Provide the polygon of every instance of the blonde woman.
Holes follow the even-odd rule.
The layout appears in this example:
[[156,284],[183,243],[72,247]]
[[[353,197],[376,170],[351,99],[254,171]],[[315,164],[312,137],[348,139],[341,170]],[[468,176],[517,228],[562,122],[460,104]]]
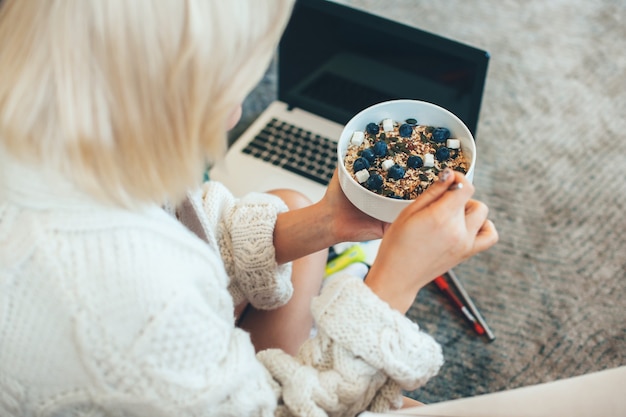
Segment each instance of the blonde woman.
[[[494,244],[498,237],[483,204],[471,199],[473,188],[462,175],[448,171],[390,226],[361,214],[346,201],[334,178],[324,198],[312,205],[295,192],[283,190],[236,199],[218,182],[199,183],[206,165],[224,155],[227,129],[237,120],[241,102],[263,75],[289,16],[292,0],[5,0],[0,7],[0,416],[287,416],[354,415],[366,409],[381,411],[402,406],[401,389],[415,389],[436,374],[443,361],[440,346],[404,316],[420,288],[440,273]],[[326,248],[338,242],[378,238],[384,235],[379,255],[365,282],[344,273],[319,290]],[[428,236],[428,245],[417,245],[415,236]],[[313,318],[318,332],[308,338]],[[455,182],[465,187],[449,192]]]

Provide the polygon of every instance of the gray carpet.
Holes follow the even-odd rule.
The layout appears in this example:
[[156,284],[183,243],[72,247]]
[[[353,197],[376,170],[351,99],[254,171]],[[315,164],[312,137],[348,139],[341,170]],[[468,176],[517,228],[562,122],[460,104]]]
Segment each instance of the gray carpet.
[[[622,0],[496,0],[473,2],[458,0],[340,0],[344,3],[489,50],[492,56],[477,136],[478,158],[475,179],[478,197],[490,206],[492,218],[500,231],[500,243],[455,269],[497,338],[492,342],[477,336],[435,288],[427,287],[420,294],[408,314],[443,345],[446,362],[439,375],[410,396],[428,403],[514,388],[626,365],[626,2]],[[275,75],[273,68],[245,103],[244,118],[232,135],[237,135],[275,95]]]

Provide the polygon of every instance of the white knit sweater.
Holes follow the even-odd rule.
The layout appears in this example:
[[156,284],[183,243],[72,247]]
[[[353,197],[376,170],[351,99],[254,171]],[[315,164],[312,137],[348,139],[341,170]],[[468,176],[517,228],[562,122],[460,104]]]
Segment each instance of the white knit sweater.
[[94,416],[333,416],[354,415],[365,409],[384,410],[398,405],[401,389],[415,389],[436,373],[443,360],[439,345],[400,313],[392,310],[355,277],[340,276],[328,283],[312,305],[318,333],[303,346],[297,358],[274,349],[255,354],[248,334],[234,326],[233,304],[246,298],[259,308],[273,308],[286,302],[291,294],[290,265],[276,266],[272,237],[276,216],[285,207],[275,198],[257,193],[237,202],[220,184],[208,183],[175,211],[180,221],[157,206],[131,211],[105,206],[80,193],[55,175],[44,175],[4,159],[0,167],[0,416],[54,417]]

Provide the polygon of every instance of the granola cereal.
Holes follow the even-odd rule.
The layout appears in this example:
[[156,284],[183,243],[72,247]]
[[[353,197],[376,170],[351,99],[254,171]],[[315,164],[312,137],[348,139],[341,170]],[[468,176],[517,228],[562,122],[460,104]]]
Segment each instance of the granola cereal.
[[354,132],[344,158],[345,167],[352,177],[364,187],[376,193],[387,197],[408,200],[415,199],[435,181],[440,171],[447,167],[465,173],[469,170],[469,163],[461,149],[459,139],[451,138],[448,128],[423,125],[419,125],[415,119],[408,119],[401,123],[386,118],[378,123],[369,123],[364,130]]

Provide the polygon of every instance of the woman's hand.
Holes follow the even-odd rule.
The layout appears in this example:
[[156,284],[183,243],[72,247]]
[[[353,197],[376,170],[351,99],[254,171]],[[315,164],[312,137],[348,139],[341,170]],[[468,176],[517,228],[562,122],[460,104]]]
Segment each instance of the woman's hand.
[[390,224],[378,220],[367,215],[358,209],[347,199],[340,186],[337,174],[336,170],[328,186],[326,193],[319,203],[325,207],[325,211],[332,214],[329,218],[331,222],[329,230],[334,236],[333,240],[337,243],[342,242],[359,242],[381,238]]
[[[377,257],[368,274],[366,284],[385,301],[403,313],[408,310],[419,290],[430,281],[466,259],[490,247],[498,241],[498,234],[492,222],[487,219],[488,209],[486,205],[470,198],[474,192],[474,187],[462,174],[448,169],[443,172],[439,180],[402,212],[385,233]],[[462,185],[462,188],[448,189],[455,184]]]
[[[318,202],[279,214],[276,223],[274,233],[274,244],[276,252],[276,259],[279,264],[291,261],[327,248],[340,242],[355,242],[381,238],[389,224],[375,219],[363,213],[350,203],[341,190],[336,170],[323,198]],[[280,197],[283,191],[276,190],[272,192]]]

